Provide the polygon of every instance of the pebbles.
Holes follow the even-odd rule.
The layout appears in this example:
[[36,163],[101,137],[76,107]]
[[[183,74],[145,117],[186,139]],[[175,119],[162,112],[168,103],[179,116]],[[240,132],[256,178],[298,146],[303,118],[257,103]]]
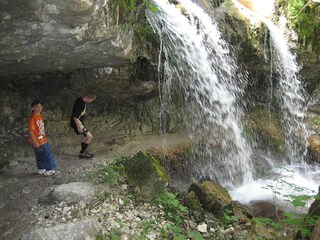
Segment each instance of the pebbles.
[[[164,211],[160,208],[154,206],[148,203],[136,203],[126,197],[125,192],[121,194],[117,193],[117,190],[113,190],[116,192],[111,194],[109,198],[104,201],[95,200],[92,204],[86,204],[82,202],[72,203],[68,203],[64,201],[53,205],[39,204],[31,209],[33,214],[36,215],[38,221],[37,224],[38,227],[48,227],[63,223],[74,222],[85,219],[90,219],[92,218],[99,219],[103,227],[103,232],[107,232],[116,231],[123,235],[123,239],[131,239],[132,236],[136,236],[144,231],[146,223],[152,221],[156,227],[154,227],[154,232],[150,232],[147,239],[157,239],[160,235],[160,229],[165,228],[168,222],[166,221]],[[122,187],[122,192],[126,189]]]

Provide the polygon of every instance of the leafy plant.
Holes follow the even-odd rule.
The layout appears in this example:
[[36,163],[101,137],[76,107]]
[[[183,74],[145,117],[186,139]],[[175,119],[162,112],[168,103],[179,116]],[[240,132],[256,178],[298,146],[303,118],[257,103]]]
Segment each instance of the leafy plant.
[[116,156],[110,164],[106,163],[102,164],[99,169],[97,173],[93,176],[96,182],[101,183],[106,183],[110,185],[110,186],[114,186],[118,184],[120,180],[120,179],[124,174],[124,168],[123,163],[124,157],[120,156]]
[[[297,209],[306,206],[308,202],[312,199],[316,199],[320,198],[319,195],[314,194],[314,192],[306,188],[301,187],[297,185],[286,181],[280,178],[275,178],[274,180],[276,184],[274,185],[267,185],[266,189],[270,189],[276,197],[278,196],[283,198],[287,202]],[[274,222],[270,219],[266,218],[256,218],[252,220],[259,224],[268,225],[279,231],[280,227],[288,226],[292,228],[298,229],[302,236],[303,237],[309,237],[311,233],[309,227],[315,225],[316,221],[319,216],[315,216],[301,213],[301,211],[295,212],[284,212],[284,219],[279,219],[280,223],[279,224]],[[285,188],[291,188],[293,193],[291,194],[283,194],[282,191]],[[301,194],[305,192],[309,192],[313,194]],[[283,168],[288,171],[290,170]]]
[[[136,4],[136,0],[120,0],[120,6],[124,9],[125,13],[128,13],[133,11]],[[158,8],[148,0],[142,0],[142,4],[143,4],[150,10],[154,12],[158,11]]]
[[135,239],[139,240],[142,239],[147,239],[147,234],[153,230],[155,225],[156,224],[154,220],[146,220],[144,221],[143,221],[141,225],[143,226],[143,228],[141,232],[142,233],[139,233],[136,237],[135,235]]
[[192,232],[188,233],[188,237],[195,240],[204,240],[203,236],[202,235],[202,234],[197,231],[190,231]]
[[238,218],[235,216],[234,216],[232,211],[230,210],[225,210],[221,219],[222,223],[226,225],[228,225],[238,221]]
[[166,229],[162,229],[161,232],[163,238],[166,239],[183,240],[187,240],[187,235],[186,237],[183,233],[183,229],[174,225],[168,224]]
[[134,200],[134,196],[131,194],[129,194],[125,196],[124,200],[124,204],[128,204],[130,202]]
[[103,202],[110,198],[110,193],[104,192],[100,192],[96,195],[98,196],[96,197],[98,201]]
[[320,22],[320,20],[319,15],[318,17],[315,10],[316,8],[316,2],[315,4],[313,0],[290,0],[288,1],[289,7],[290,20],[293,27],[298,33],[301,39],[308,39],[312,38],[315,33],[315,29],[319,30],[318,26]]
[[258,225],[266,226],[270,226],[277,230],[280,230],[281,228],[281,224],[274,222],[272,219],[268,218],[254,218],[256,217],[252,218],[252,221],[256,223]]
[[182,222],[181,217],[180,219],[179,213],[180,213],[184,214],[189,212],[188,208],[182,205],[178,199],[177,198],[175,194],[167,191],[164,192],[159,194],[155,200],[155,203],[159,204],[163,206],[166,213],[167,220],[168,219],[179,223]]

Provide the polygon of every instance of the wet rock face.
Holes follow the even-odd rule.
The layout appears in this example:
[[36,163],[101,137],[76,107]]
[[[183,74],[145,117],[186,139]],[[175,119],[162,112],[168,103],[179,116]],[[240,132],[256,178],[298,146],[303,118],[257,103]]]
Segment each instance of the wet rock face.
[[[86,0],[77,1],[73,0],[50,0],[6,1],[0,2],[0,11],[1,23],[0,34],[1,38],[0,45],[0,75],[8,75],[26,73],[35,73],[61,71],[69,71],[81,68],[91,68],[94,66],[117,66],[129,63],[132,46],[133,29],[128,25],[118,25],[118,19],[119,11],[116,10],[117,5],[110,2],[112,1]],[[22,11],[21,5],[25,6]]]

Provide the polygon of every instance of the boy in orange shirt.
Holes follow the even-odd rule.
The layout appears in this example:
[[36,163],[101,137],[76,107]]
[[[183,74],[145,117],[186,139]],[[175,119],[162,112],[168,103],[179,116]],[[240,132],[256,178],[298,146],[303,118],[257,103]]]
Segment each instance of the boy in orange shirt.
[[56,161],[52,152],[51,147],[46,138],[45,130],[44,126],[44,122],[41,114],[43,106],[42,107],[43,102],[38,99],[34,99],[31,104],[32,109],[32,113],[29,120],[28,127],[29,133],[29,137],[28,142],[33,146],[39,174],[48,176],[53,175],[59,173],[56,169]]

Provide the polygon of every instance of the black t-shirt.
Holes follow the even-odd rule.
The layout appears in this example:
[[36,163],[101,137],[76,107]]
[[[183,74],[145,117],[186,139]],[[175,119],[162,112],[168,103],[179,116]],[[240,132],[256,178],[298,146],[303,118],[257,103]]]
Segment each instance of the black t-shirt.
[[80,97],[75,100],[72,111],[70,122],[70,126],[75,129],[77,129],[76,123],[75,122],[73,118],[73,117],[78,118],[79,118],[82,123],[83,123],[85,115],[86,109],[86,104],[83,100],[82,97]]

